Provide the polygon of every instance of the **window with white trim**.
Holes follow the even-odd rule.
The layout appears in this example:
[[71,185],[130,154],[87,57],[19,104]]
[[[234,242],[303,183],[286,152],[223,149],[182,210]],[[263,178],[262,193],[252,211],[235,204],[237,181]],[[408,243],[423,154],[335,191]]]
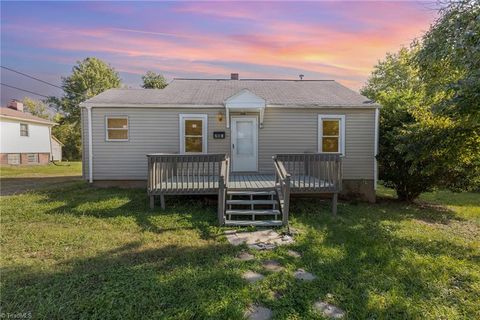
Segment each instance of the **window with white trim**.
[[8,154],[7,157],[7,163],[11,165],[19,165],[21,157],[19,153],[14,153],[16,154]]
[[27,160],[29,164],[34,163],[39,163],[39,157],[38,153],[28,153],[27,156]]
[[207,121],[208,117],[204,114],[180,114],[180,151],[182,154],[189,153],[207,153],[207,141],[208,137],[207,130]]
[[29,135],[29,129],[28,124],[22,123],[20,123],[20,136],[23,136],[28,137]]
[[108,116],[110,117],[106,117],[106,141],[128,141],[128,137],[129,125],[128,117]]
[[338,154],[345,155],[345,115],[319,115],[318,118],[318,152],[323,153],[327,153]]

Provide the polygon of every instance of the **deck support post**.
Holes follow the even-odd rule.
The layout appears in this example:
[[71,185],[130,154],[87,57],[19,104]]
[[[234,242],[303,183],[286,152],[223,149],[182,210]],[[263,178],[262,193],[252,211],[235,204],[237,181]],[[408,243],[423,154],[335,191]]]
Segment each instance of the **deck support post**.
[[332,214],[335,216],[337,213],[337,207],[338,193],[334,193],[333,195],[332,202]]
[[161,209],[164,210],[165,210],[165,199],[164,194],[160,194]]
[[150,202],[149,200],[150,204],[150,209],[154,209],[154,205],[155,199],[154,195],[150,195],[149,198]]
[[219,225],[222,226],[225,224],[225,184],[223,176],[220,176],[219,179],[218,203],[218,211],[217,213]]

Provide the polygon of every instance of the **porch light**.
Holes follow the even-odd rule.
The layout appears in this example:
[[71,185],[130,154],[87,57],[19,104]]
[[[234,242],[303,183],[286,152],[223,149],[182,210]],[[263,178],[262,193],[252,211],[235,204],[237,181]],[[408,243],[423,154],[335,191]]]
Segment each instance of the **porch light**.
[[223,112],[219,111],[221,112],[218,112],[217,117],[218,122],[222,122],[224,118],[224,116]]

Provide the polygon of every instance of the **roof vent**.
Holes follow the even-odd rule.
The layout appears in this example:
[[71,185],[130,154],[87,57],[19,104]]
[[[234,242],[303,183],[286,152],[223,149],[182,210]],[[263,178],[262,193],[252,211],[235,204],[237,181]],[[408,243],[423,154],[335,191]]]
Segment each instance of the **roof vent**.
[[22,102],[19,101],[14,99],[8,104],[8,108],[16,110],[23,112],[24,111],[24,107]]
[[239,74],[237,73],[231,73],[231,80],[239,80]]
[[304,76],[305,75],[301,74],[299,76],[300,80],[303,80]]

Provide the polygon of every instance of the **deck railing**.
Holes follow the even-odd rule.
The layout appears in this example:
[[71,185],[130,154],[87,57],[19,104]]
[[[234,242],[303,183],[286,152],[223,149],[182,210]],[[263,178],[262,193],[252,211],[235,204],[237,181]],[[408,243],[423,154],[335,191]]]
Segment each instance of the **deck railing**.
[[277,154],[273,159],[281,163],[285,168],[286,172],[291,175],[291,184],[292,192],[324,192],[329,193],[340,192],[342,185],[342,165],[341,156],[334,154],[317,154],[300,153],[298,154]]
[[216,193],[219,188],[220,178],[226,176],[221,171],[222,163],[226,158],[225,154],[200,154],[190,155],[168,154],[147,154],[148,162],[148,191],[150,195],[163,194],[203,193]]

